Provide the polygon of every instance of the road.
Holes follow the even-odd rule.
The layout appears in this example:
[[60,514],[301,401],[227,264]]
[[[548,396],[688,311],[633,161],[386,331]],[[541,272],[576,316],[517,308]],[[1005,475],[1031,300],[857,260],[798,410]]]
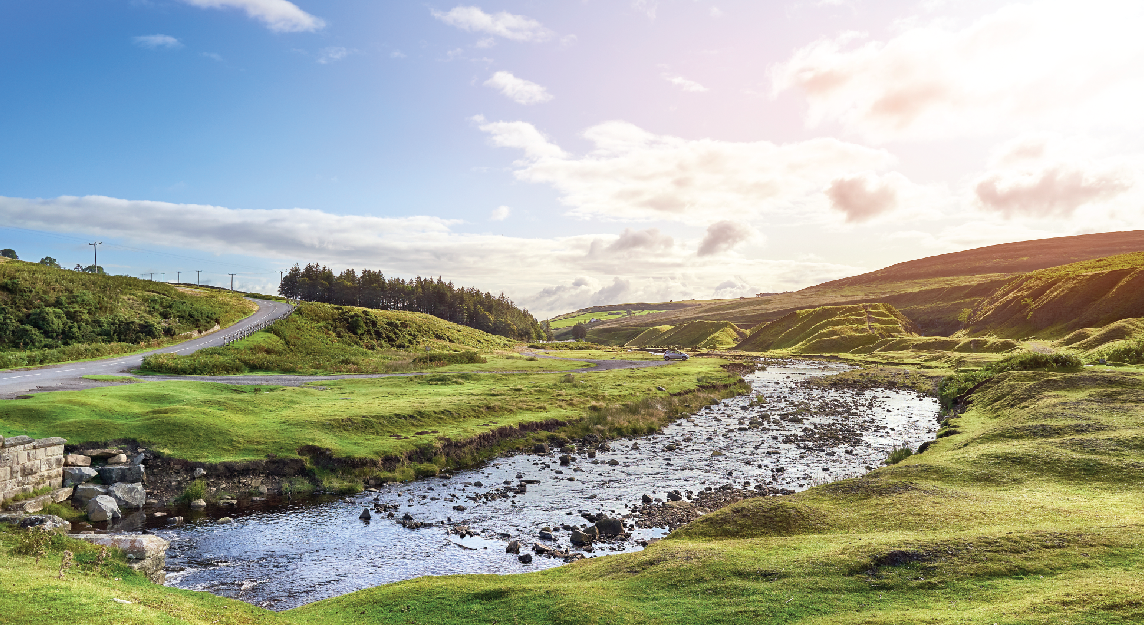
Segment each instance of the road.
[[128,356],[120,356],[97,360],[46,366],[31,369],[15,370],[0,373],[0,398],[12,398],[22,393],[85,388],[100,385],[82,377],[86,375],[113,375],[129,371],[140,366],[143,356],[159,353],[169,353],[188,354],[207,347],[220,346],[228,335],[256,325],[263,321],[282,316],[289,311],[290,305],[286,303],[248,298],[259,306],[257,312],[229,327],[211,334],[174,345]]
[[[90,361],[71,363],[0,373],[0,399],[12,399],[24,394],[63,390],[75,390],[112,384],[83,379],[84,375],[104,375],[127,374],[139,367],[144,356],[157,353],[171,353],[188,354],[204,348],[221,345],[228,335],[256,325],[262,321],[282,316],[291,308],[285,303],[248,298],[260,307],[255,314],[223,330],[207,336],[139,354]],[[309,382],[353,378],[376,378],[426,375],[435,371],[407,373],[323,375],[289,375],[181,376],[143,376],[136,379],[143,381],[196,381],[248,385],[299,386]],[[573,370],[551,371],[502,371],[488,372],[474,371],[471,373],[564,373],[652,367],[670,364],[660,360],[624,360],[565,358],[528,352],[540,358],[585,362],[585,367]]]

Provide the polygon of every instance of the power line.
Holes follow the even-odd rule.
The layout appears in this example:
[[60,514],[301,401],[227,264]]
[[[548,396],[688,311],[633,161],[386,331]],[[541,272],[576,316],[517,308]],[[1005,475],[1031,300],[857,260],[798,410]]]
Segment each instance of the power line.
[[[117,244],[109,244],[114,249],[160,255],[187,260],[193,260],[218,265],[242,268],[253,270],[262,273],[272,273],[272,271],[262,267],[245,266],[223,261],[215,261],[204,259],[133,247]],[[45,231],[11,226],[0,226],[0,228],[11,229],[35,233],[61,239],[82,242],[87,242],[83,239]]]

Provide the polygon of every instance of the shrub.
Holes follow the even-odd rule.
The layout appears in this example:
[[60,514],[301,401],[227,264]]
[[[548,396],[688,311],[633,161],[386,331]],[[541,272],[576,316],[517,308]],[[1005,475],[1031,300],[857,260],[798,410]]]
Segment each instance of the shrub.
[[1031,352],[1023,352],[1012,355],[979,370],[955,374],[944,378],[939,386],[939,397],[943,408],[949,408],[957,398],[976,386],[1002,373],[1010,371],[1027,371],[1038,370],[1065,371],[1076,370],[1082,367],[1083,363],[1079,357],[1073,354],[1063,353],[1046,354]]
[[438,366],[442,366],[452,364],[472,364],[487,363],[487,359],[481,356],[476,351],[465,351],[461,352],[429,352],[413,359],[412,363]]
[[186,487],[177,499],[178,502],[188,503],[200,499],[205,499],[207,486],[205,481],[200,479],[194,481]]

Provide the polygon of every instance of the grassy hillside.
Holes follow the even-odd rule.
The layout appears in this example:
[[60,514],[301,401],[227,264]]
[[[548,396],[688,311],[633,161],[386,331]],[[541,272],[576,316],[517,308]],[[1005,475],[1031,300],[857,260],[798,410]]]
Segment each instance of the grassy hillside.
[[949,336],[962,329],[965,310],[974,308],[1016,274],[1101,257],[1144,250],[1144,230],[1054,238],[991,246],[901,263],[861,275],[825,283],[797,291],[740,300],[721,300],[649,315],[638,319],[621,319],[605,322],[602,327],[650,327],[658,325],[678,325],[692,320],[727,321],[746,328],[775,320],[797,310],[829,305],[842,305],[878,302],[891,304],[913,321],[921,334]]
[[694,321],[665,329],[661,332],[654,332],[645,336],[641,334],[628,346],[639,347],[661,347],[709,349],[719,349],[732,347],[747,334],[729,322],[707,321]]
[[850,351],[860,347],[872,345],[883,339],[916,336],[916,330],[910,321],[890,304],[865,304],[846,306],[829,306],[792,312],[782,318],[753,329],[749,337],[735,348],[746,351],[790,351],[816,353]]
[[0,310],[0,368],[44,364],[126,353],[180,339],[219,326],[227,326],[252,313],[257,307],[237,293],[219,290],[187,288],[122,276],[97,275],[67,270],[31,263],[0,259]]
[[622,318],[635,317],[654,313],[663,312],[663,309],[638,309],[628,308],[628,309],[594,312],[572,313],[556,317],[550,320],[550,325],[553,330],[568,328],[578,323],[590,323],[593,318],[603,321],[614,320]]
[[973,308],[967,320],[966,331],[969,335],[994,334],[1001,337],[1020,338],[1035,336],[1043,338],[1058,338],[1083,328],[1098,328],[1123,319],[1144,317],[1144,251],[1065,265],[1041,270],[1015,277],[989,297]]
[[374,373],[417,370],[418,358],[425,364],[455,362],[457,357],[448,352],[505,349],[517,343],[513,340],[449,322],[427,314],[401,311],[389,311],[314,303],[302,303],[292,316],[245,340],[228,346],[204,349],[189,355],[159,354],[147,357],[142,368],[150,372],[189,375],[225,375],[251,372]]

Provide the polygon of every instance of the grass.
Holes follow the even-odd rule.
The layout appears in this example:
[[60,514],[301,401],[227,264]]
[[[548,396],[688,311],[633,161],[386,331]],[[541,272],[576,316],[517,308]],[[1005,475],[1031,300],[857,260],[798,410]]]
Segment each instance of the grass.
[[[581,419],[592,404],[623,404],[653,393],[657,385],[674,392],[693,390],[712,375],[726,381],[717,359],[696,359],[671,366],[579,374],[580,385],[561,384],[558,373],[483,374],[468,372],[465,368],[489,367],[495,363],[454,365],[433,376],[331,380],[302,387],[248,386],[187,382],[157,382],[42,394],[20,401],[0,404],[0,424],[13,431],[24,431],[33,436],[61,436],[73,443],[132,438],[170,455],[194,461],[216,461],[264,458],[268,454],[295,458],[301,446],[312,445],[331,450],[336,457],[374,458],[424,454],[440,445],[441,439],[466,440],[493,429],[531,421]],[[509,367],[583,364],[549,360],[504,359]]]
[[82,378],[88,380],[104,382],[114,382],[131,383],[140,382],[137,378],[130,376],[98,375],[86,375]]
[[632,309],[629,316],[626,311],[621,310],[590,313],[584,313],[567,316],[559,316],[549,320],[551,329],[555,330],[570,327],[580,323],[588,324],[593,319],[598,319],[601,321],[608,321],[628,317],[636,317],[665,311],[661,309]]
[[[400,311],[385,311],[311,303],[299,305],[294,314],[263,331],[228,346],[204,349],[188,355],[156,354],[145,358],[141,369],[149,372],[178,375],[228,375],[259,372],[323,374],[328,373],[386,373],[414,371],[456,362],[457,358],[466,358],[470,362],[477,362],[474,350],[486,351],[507,349],[515,345],[515,341],[445,321],[430,315]],[[428,354],[435,357],[425,360],[424,348],[436,350]]]
[[[0,614],[17,615],[15,622],[71,621],[153,623],[186,622],[331,624],[414,623],[703,623],[907,624],[920,623],[1120,624],[1144,621],[1144,447],[1144,373],[1103,368],[1080,371],[1006,371],[979,388],[968,411],[947,423],[944,433],[924,451],[858,478],[817,487],[793,496],[751,499],[707,515],[638,553],[597,558],[523,576],[471,575],[421,578],[360,591],[277,614],[213,596],[81,573],[57,581],[58,546],[37,566],[29,555],[0,558],[0,579],[8,592],[0,593]],[[12,534],[0,533],[4,546],[15,544]],[[134,601],[130,605],[109,603],[112,596]],[[99,390],[127,391],[146,385]]]

